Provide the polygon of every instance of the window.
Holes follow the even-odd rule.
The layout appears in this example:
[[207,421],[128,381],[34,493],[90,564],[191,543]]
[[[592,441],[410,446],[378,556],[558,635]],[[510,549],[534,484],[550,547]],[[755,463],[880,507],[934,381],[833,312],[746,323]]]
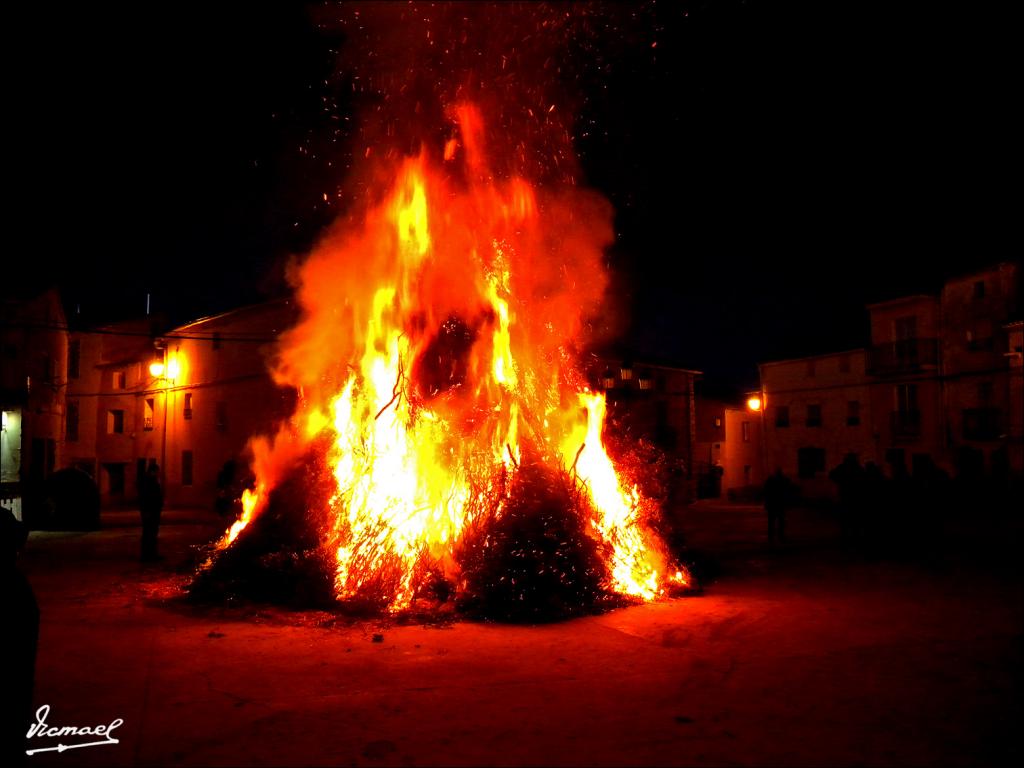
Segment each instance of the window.
[[981,299],[985,297],[985,280],[979,280],[974,283],[974,299]]
[[193,415],[193,397],[192,393],[185,393],[183,397],[183,418],[186,420],[191,420]]
[[112,389],[122,390],[126,388],[126,373],[122,370],[117,370],[112,372]]
[[716,416],[714,419],[714,427],[716,428],[720,428],[722,424],[722,420],[721,417]]
[[921,417],[917,402],[917,386],[913,384],[903,384],[894,386],[894,401],[895,409],[891,415],[892,430],[894,436],[903,439],[915,439],[920,435],[921,427]]
[[894,321],[894,340],[899,341],[904,341],[917,338],[917,317],[912,315],[898,318]]
[[144,405],[144,418],[143,425],[144,431],[152,431],[154,427],[155,399],[153,398],[146,398]]
[[820,404],[808,404],[807,411],[806,426],[811,427],[820,427],[822,424],[822,410]]
[[978,404],[983,407],[990,406],[993,400],[993,383],[989,381],[978,383]]
[[842,355],[839,360],[839,371],[842,373],[849,373],[851,370],[851,361],[849,355]]
[[743,474],[744,484],[748,486],[751,482],[751,465],[744,465],[743,470]]
[[859,401],[853,400],[847,402],[847,426],[857,426],[860,424]]
[[68,352],[68,379],[78,379],[80,376],[80,367],[81,345],[80,340],[74,340],[69,343]]
[[750,442],[750,422],[745,421],[741,423],[742,439],[743,442]]
[[189,450],[183,450],[181,457],[181,484],[184,486],[193,486],[193,451]]
[[913,384],[900,384],[895,387],[896,410],[901,413],[917,412],[917,386]]
[[968,440],[982,440],[989,441],[998,439],[1002,431],[1001,427],[1002,415],[999,409],[988,407],[970,408],[962,410],[963,437]]
[[217,401],[215,404],[215,425],[217,430],[221,432],[227,432],[228,421],[227,401]]
[[823,472],[825,468],[825,449],[814,447],[803,447],[798,450],[798,473],[799,477],[805,479],[812,478],[819,472]]
[[105,471],[107,480],[107,490],[110,495],[120,496],[125,493],[125,463],[107,463],[102,465]]
[[76,401],[68,401],[66,409],[66,440],[70,442],[77,442],[79,439],[79,403]]
[[108,410],[107,415],[107,434],[124,434],[124,411],[119,409],[114,410]]
[[212,336],[212,349],[216,351],[221,348],[221,334],[218,332],[214,332]]
[[965,332],[968,350],[976,351],[990,351],[994,348],[993,329],[991,321],[983,319],[973,323],[971,328]]
[[28,476],[30,481],[34,483],[40,483],[56,469],[56,441],[51,438],[39,438],[33,437],[31,441],[31,460],[28,466]]
[[775,426],[780,428],[789,427],[790,423],[789,410],[788,406],[776,406],[775,413]]

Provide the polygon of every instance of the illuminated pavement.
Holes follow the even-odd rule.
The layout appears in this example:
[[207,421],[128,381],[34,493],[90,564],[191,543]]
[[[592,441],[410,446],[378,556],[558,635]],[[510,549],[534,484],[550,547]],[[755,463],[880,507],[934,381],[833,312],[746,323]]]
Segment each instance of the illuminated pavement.
[[779,552],[762,546],[762,514],[754,508],[704,507],[689,514],[690,545],[715,557],[717,575],[702,596],[630,608],[595,617],[538,627],[458,623],[445,628],[375,624],[334,625],[322,614],[236,608],[199,611],[162,599],[191,543],[216,534],[218,523],[204,512],[172,513],[160,534],[166,562],[146,570],[134,562],[139,532],[130,513],[104,518],[122,526],[88,534],[33,534],[22,562],[42,605],[42,628],[35,703],[50,705],[53,725],[96,725],[121,717],[120,743],[28,757],[29,765],[686,765],[1005,764],[1019,756],[1024,616],[1019,521],[969,526],[969,543],[923,559],[867,561],[839,550],[831,520],[811,511],[793,516],[791,544]]

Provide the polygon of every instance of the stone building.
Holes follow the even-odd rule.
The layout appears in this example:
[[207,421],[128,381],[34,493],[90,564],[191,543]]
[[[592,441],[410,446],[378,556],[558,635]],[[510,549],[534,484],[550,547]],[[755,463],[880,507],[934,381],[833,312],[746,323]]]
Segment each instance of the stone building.
[[609,420],[632,439],[643,439],[659,448],[682,468],[685,487],[678,490],[685,499],[694,498],[696,481],[695,464],[696,431],[695,382],[700,375],[699,371],[653,362],[625,360],[605,355],[591,357],[584,367],[588,382],[595,391],[605,391]]
[[267,371],[266,354],[279,333],[290,323],[294,313],[290,303],[284,301],[241,308],[163,332],[159,320],[149,318],[71,332],[69,352],[70,369],[64,437],[65,466],[74,466],[94,476],[105,506],[136,503],[138,482],[150,461],[160,465],[167,505],[213,506],[219,476],[227,461],[240,459],[250,435],[271,430],[271,421],[285,412],[287,395],[274,386]]
[[727,497],[731,499],[750,499],[758,496],[764,481],[761,442],[762,417],[759,401],[752,404],[705,397],[698,394],[696,401],[696,436],[694,466],[697,477],[697,496],[704,498]]
[[59,296],[54,289],[29,297],[0,295],[0,427],[0,505],[12,511],[19,520],[32,517],[33,507],[41,503],[45,479],[61,465],[68,342],[67,324]]
[[269,376],[269,356],[278,337],[295,319],[294,304],[285,300],[241,308],[176,328],[158,340],[164,354],[164,370],[140,406],[144,415],[152,414],[154,424],[140,445],[142,455],[162,457],[168,503],[191,506],[208,506],[217,495],[219,477],[229,461],[239,473],[246,467],[244,449],[251,436],[274,432],[275,422],[290,415],[294,405],[293,393],[277,387]]
[[760,366],[763,404],[761,413],[764,432],[764,471],[769,474],[780,468],[791,477],[800,479],[806,493],[826,495],[829,491],[828,470],[849,453],[855,453],[864,461],[878,459],[871,405],[871,393],[866,372],[866,352],[861,349],[763,364]]
[[1015,379],[1010,339],[1020,308],[1020,270],[1017,264],[1005,263],[947,281],[938,296],[914,295],[869,305],[871,344],[869,348],[760,364],[765,431],[765,465],[769,472],[776,466],[800,481],[805,493],[825,495],[833,491],[826,474],[849,453],[887,467],[889,473],[920,471],[933,463],[953,475],[988,478],[1002,485],[1023,474],[1010,423],[1015,404],[1012,394]]
[[68,359],[68,386],[66,392],[66,416],[63,435],[63,466],[76,468],[90,475],[96,481],[104,501],[109,504],[133,502],[136,495],[138,440],[144,428],[136,405],[141,394],[150,384],[149,366],[154,354],[153,339],[162,325],[159,317],[148,317],[86,329],[71,330]]
[[1019,482],[1024,470],[1024,322],[1016,321],[1005,326],[1008,338],[1008,350],[1006,354],[1009,369],[1007,435],[1008,457],[1011,473],[1016,473]]

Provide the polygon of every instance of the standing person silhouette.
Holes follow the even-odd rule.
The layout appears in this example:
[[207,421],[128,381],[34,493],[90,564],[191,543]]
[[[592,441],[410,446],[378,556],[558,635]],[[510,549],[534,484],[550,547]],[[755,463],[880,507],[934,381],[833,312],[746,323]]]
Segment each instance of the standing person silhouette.
[[0,607],[5,623],[5,660],[4,681],[0,687],[4,706],[2,750],[0,754],[0,761],[5,767],[26,765],[27,732],[32,719],[33,692],[39,629],[39,608],[31,586],[17,566],[17,558],[27,539],[27,529],[4,507],[0,512]]
[[840,464],[829,473],[830,480],[836,484],[839,498],[841,528],[843,541],[848,544],[852,543],[863,528],[863,522],[866,485],[865,471],[855,453],[848,453]]
[[152,562],[160,559],[158,552],[158,534],[163,502],[163,491],[159,478],[159,468],[155,460],[151,460],[145,474],[140,482],[139,493],[139,504],[142,522],[141,557],[142,562]]
[[786,477],[781,468],[777,468],[774,474],[767,479],[764,486],[764,503],[768,519],[768,535],[769,543],[783,542],[785,538],[786,511],[795,490],[793,483]]

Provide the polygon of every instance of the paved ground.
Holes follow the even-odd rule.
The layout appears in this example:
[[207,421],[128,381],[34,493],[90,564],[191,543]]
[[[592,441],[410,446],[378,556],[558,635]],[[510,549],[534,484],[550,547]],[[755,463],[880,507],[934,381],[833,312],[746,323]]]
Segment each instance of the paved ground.
[[119,744],[34,755],[28,765],[840,765],[1005,764],[1019,757],[1024,615],[1020,520],[993,516],[951,524],[944,545],[900,559],[843,552],[832,517],[815,511],[797,512],[790,521],[791,541],[779,550],[765,547],[760,509],[702,504],[686,513],[687,538],[707,578],[705,594],[547,626],[508,626],[463,622],[444,628],[333,623],[326,615],[237,607],[201,611],[166,600],[192,544],[214,535],[220,526],[207,512],[171,512],[160,534],[166,562],[143,569],[135,560],[139,534],[134,513],[106,514],[104,531],[86,534],[33,533],[22,561],[43,611],[35,702],[51,705],[51,725],[94,725],[123,717]]

